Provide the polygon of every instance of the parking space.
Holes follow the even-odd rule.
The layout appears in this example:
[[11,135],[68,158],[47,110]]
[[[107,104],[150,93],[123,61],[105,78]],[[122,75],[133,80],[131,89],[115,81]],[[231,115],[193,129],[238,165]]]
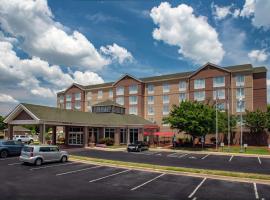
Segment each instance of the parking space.
[[28,165],[10,165],[14,160],[8,159],[0,163],[0,166],[5,169],[5,173],[1,173],[0,177],[3,187],[0,187],[0,192],[3,199],[11,198],[12,199],[33,199],[43,197],[54,199],[75,199],[73,198],[87,199],[91,198],[96,199],[136,199],[140,198],[147,199],[270,199],[269,193],[270,189],[270,185],[264,185],[252,183],[246,183],[234,182],[204,178],[153,172],[112,167],[88,164],[78,162],[58,163],[54,163],[43,165],[39,167]]

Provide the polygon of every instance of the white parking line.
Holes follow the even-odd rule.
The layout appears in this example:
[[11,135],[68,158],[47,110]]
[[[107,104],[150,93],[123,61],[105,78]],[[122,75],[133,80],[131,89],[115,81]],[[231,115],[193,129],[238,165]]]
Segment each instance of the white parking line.
[[196,200],[198,198],[195,197],[191,200]]
[[95,179],[89,181],[90,183],[98,181],[106,178],[118,175],[124,173],[131,171],[132,170],[126,170],[112,174],[102,177]]
[[0,158],[1,161],[12,159],[18,159],[18,157],[12,157],[8,158]]
[[44,166],[40,167],[31,168],[28,170],[37,170],[42,169],[55,167],[68,165],[75,164],[75,162],[73,162],[69,163],[59,164]]
[[234,155],[232,155],[229,160],[230,163],[232,159],[233,159]]
[[181,158],[186,156],[190,154],[183,154],[177,157],[180,158]]
[[258,159],[259,164],[262,164],[260,157],[257,157]]
[[254,187],[254,191],[256,199],[259,199],[259,197],[256,184],[255,182],[253,183]]
[[102,167],[103,166],[92,166],[94,167],[90,167],[77,170],[70,171],[62,173],[56,174],[56,176],[60,176],[64,175],[71,174],[83,171],[94,169]]
[[178,156],[178,152],[173,153],[166,156],[168,157],[177,157]]
[[211,154],[207,154],[207,155],[201,158],[202,159],[208,158],[207,157]]
[[137,190],[139,188],[157,179],[165,175],[165,173],[164,173],[162,174],[161,174],[152,179],[145,182],[131,189],[131,191]]
[[207,178],[205,177],[200,183],[188,197],[188,198],[192,198],[192,197],[202,185],[205,181]]
[[18,163],[13,163],[7,164],[10,166],[22,164],[22,162],[16,162]]

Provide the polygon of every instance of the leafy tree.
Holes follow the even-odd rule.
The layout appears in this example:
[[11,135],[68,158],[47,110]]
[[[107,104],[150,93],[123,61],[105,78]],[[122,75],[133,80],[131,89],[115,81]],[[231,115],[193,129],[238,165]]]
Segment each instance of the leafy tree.
[[267,121],[266,126],[269,131],[270,131],[270,104],[267,105],[266,119]]
[[250,129],[250,133],[262,133],[267,126],[267,120],[266,115],[268,115],[264,112],[259,110],[257,110],[252,112],[248,111],[246,113],[245,120],[246,122],[246,126]]
[[3,130],[7,128],[7,125],[3,122],[4,120],[4,116],[3,118],[0,114],[0,130]]

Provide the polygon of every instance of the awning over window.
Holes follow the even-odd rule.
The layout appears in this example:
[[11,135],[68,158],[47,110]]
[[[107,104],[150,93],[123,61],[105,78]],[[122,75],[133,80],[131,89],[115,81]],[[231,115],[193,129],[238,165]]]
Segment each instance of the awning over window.
[[[156,132],[153,134],[154,136],[167,137],[173,137],[174,133],[172,132]],[[144,132],[144,136],[148,136],[153,135],[152,134],[148,132]]]

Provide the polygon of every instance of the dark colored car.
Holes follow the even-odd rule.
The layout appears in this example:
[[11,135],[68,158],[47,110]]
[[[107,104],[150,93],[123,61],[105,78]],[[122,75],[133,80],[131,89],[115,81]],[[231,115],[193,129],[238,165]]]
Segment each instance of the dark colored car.
[[149,149],[149,145],[145,142],[139,141],[128,145],[127,150],[128,152],[135,151],[140,152],[144,150],[148,150]]
[[9,140],[0,140],[0,158],[6,158],[7,156],[20,155],[22,149],[24,145],[23,144],[23,143],[17,141]]

